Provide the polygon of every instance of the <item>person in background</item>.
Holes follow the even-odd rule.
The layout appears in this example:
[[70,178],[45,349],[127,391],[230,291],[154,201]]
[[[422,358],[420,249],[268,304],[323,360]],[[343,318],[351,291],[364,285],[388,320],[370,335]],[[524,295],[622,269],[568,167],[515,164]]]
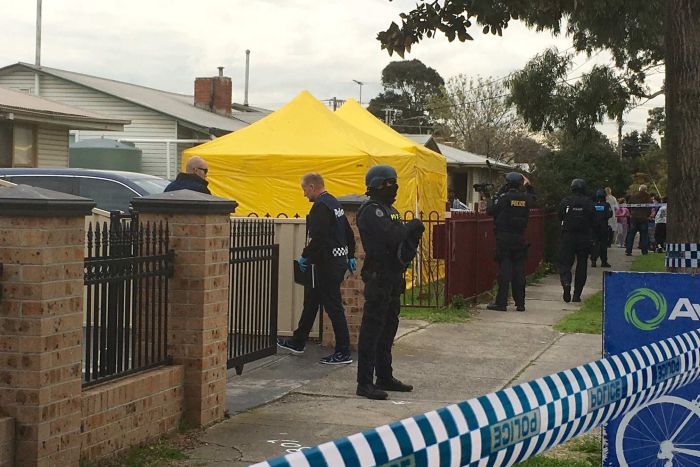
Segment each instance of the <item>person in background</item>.
[[657,246],[656,237],[656,224],[655,219],[658,208],[661,203],[661,198],[657,195],[652,195],[652,202],[655,206],[651,208],[651,213],[649,217],[649,250],[653,252],[656,251],[656,244]]
[[629,215],[629,209],[626,207],[620,205],[625,203],[625,198],[621,197],[618,201],[618,206],[615,210],[615,216],[617,224],[617,233],[616,242],[620,248],[624,248],[628,229]]
[[208,185],[207,177],[208,173],[208,165],[206,160],[196,156],[189,159],[186,164],[186,172],[179,173],[174,181],[173,181],[165,188],[164,192],[168,192],[182,190],[186,189],[207,194],[211,194]]
[[[559,260],[559,269],[560,279],[563,290],[563,300],[567,303],[571,301],[580,302],[582,291],[587,279],[587,272],[588,258],[591,250],[592,228],[595,223],[595,211],[593,203],[590,197],[586,195],[586,182],[582,179],[574,179],[571,183],[570,187],[572,194],[562,200],[559,206],[558,213],[561,224],[561,230]],[[571,269],[576,261],[573,298],[571,294],[572,278]]]
[[591,267],[596,267],[597,258],[601,259],[601,267],[607,268],[612,266],[608,263],[609,227],[608,221],[613,218],[612,211],[609,204],[606,200],[606,194],[603,189],[599,189],[596,193],[596,200],[594,205],[595,213],[595,222],[592,231],[593,244],[591,254]]
[[657,247],[656,251],[660,253],[665,251],[667,219],[667,197],[663,197],[661,201],[662,205],[658,209],[655,217],[656,229],[655,233],[656,239],[656,243]]
[[[651,207],[644,206],[642,207],[630,207],[630,222],[626,240],[626,248],[625,255],[631,256],[636,234],[639,233],[640,238],[639,245],[643,255],[648,254],[649,240],[648,236],[649,218],[651,211]],[[643,184],[639,186],[638,192],[628,198],[628,204],[641,204],[646,205],[651,204],[652,199],[648,191],[648,187]]]
[[[608,233],[609,233],[608,247],[610,247],[615,243],[618,226],[617,219],[613,214],[608,221],[609,229]],[[619,205],[617,199],[612,195],[612,191],[610,187],[605,187],[606,198],[606,202],[610,205],[611,211],[614,215],[616,209]]]

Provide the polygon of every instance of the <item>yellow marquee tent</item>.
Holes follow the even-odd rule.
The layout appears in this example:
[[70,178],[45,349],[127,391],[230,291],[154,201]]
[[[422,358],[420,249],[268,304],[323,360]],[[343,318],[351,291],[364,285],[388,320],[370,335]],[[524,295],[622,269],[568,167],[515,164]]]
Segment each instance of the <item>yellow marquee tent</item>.
[[364,132],[335,115],[305,90],[283,107],[248,127],[185,151],[182,160],[183,170],[188,159],[193,156],[200,156],[208,162],[210,188],[213,194],[236,200],[239,204],[235,214],[245,216],[251,214],[275,216],[282,212],[290,216],[307,214],[311,205],[303,196],[299,181],[305,173],[312,171],[321,173],[325,180],[327,189],[336,196],[364,193],[364,175],[369,167],[379,164],[389,164],[395,167],[399,175],[400,190],[396,206],[401,211],[414,210],[417,202],[417,184],[415,155]]
[[[413,154],[414,158],[413,176],[416,180],[418,210],[423,212],[426,218],[431,211],[437,212],[440,218],[444,218],[445,206],[447,195],[447,177],[446,160],[444,156],[425,147],[403,136],[377,118],[353,99],[349,99],[335,114],[364,132]],[[399,181],[400,187],[403,182]]]

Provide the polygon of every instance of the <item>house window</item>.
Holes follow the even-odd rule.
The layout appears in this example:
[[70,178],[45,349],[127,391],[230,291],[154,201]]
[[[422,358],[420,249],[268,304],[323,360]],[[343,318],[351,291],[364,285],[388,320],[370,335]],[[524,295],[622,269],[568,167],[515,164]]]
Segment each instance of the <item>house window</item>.
[[8,122],[2,122],[0,125],[0,167],[36,167],[37,145],[37,131],[35,126]]

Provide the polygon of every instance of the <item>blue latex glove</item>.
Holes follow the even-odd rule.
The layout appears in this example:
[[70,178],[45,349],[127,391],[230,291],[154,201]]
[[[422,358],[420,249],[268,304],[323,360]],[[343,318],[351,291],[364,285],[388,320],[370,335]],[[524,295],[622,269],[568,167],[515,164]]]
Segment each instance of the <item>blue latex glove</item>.
[[306,272],[307,268],[307,259],[302,256],[300,256],[297,261],[299,264],[300,269],[302,272]]
[[351,272],[349,273],[353,273],[356,271],[357,267],[357,263],[355,258],[350,258],[347,263],[348,269]]

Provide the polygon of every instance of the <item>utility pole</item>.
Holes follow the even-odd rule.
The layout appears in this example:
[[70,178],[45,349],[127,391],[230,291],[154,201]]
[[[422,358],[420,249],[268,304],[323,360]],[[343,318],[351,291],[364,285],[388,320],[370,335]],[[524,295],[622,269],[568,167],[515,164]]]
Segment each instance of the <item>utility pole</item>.
[[359,102],[361,106],[362,104],[362,87],[365,83],[362,82],[354,79],[352,81],[359,85]]
[[[42,0],[37,0],[36,28],[36,38],[35,59],[35,63],[36,67],[41,67],[41,28],[42,6]],[[39,74],[37,70],[34,77],[34,94],[38,96],[40,95],[39,82]]]

